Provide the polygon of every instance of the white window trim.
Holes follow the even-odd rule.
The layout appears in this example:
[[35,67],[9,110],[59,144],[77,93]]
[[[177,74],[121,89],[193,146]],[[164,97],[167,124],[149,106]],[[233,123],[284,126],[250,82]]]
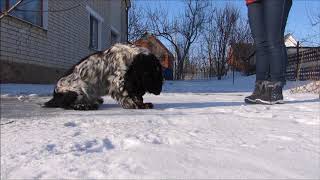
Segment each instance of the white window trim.
[[10,16],[24,22],[33,26],[36,27],[40,28],[44,30],[48,30],[48,0],[43,0],[43,4],[42,9],[43,9],[42,16],[42,26],[40,26],[29,21],[15,16],[13,16],[9,14],[9,16]]
[[48,30],[48,0],[43,0],[43,17],[42,21],[43,19],[42,26],[43,24],[43,29]]
[[[87,5],[86,4],[86,9],[89,13],[88,12],[89,28],[89,32],[90,30],[90,16],[91,16],[95,17],[98,21],[98,48],[95,50],[101,51],[102,47],[102,23],[104,22],[104,18],[103,18],[95,11],[90,7]],[[90,35],[90,31],[89,34],[89,45],[90,43],[90,37],[91,39]]]
[[111,32],[116,34],[117,36],[117,37],[116,41],[119,42],[120,42],[120,37],[121,39],[120,35],[121,36],[120,32],[113,26],[111,24]]

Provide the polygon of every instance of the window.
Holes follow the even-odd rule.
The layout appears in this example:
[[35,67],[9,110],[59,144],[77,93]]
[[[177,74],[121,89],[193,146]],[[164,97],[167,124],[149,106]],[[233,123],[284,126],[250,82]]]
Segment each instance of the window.
[[102,28],[102,23],[104,20],[100,15],[91,8],[88,6],[86,6],[86,8],[89,13],[89,48],[95,50],[101,50]]
[[[12,11],[9,13],[10,15],[26,21],[39,26],[43,27],[43,19],[44,1],[46,0],[24,0]],[[20,0],[0,0],[1,1],[0,6],[1,4],[1,12],[8,10]]]
[[113,26],[111,26],[111,45],[115,44],[115,43],[119,42],[120,34],[118,30]]
[[116,33],[116,32],[111,30],[111,43],[112,45],[116,43],[117,43],[119,38],[118,33]]
[[4,0],[0,0],[0,12],[4,12],[7,8],[6,7],[6,1]]
[[91,15],[90,16],[90,43],[89,47],[93,49],[99,49],[98,43],[99,39],[99,28],[98,26],[99,22],[96,18]]

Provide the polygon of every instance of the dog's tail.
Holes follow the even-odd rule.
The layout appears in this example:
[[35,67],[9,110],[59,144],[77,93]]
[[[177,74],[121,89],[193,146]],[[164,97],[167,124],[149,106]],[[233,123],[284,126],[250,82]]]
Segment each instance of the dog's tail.
[[47,102],[43,104],[43,107],[50,108],[55,108],[59,107],[64,108],[70,108],[70,107],[75,101],[77,97],[77,94],[74,92],[58,93],[54,92],[53,94],[53,98],[51,99]]

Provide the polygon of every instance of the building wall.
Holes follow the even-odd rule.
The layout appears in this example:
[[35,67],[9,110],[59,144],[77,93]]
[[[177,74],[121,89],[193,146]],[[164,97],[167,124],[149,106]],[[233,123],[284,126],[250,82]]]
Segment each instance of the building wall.
[[[89,48],[89,35],[90,31],[89,22],[89,14],[86,5],[98,13],[104,20],[101,26],[102,33],[101,36],[101,50],[110,47],[111,29],[111,25],[118,28],[121,35],[120,41],[126,42],[126,26],[123,15],[125,15],[125,7],[122,6],[122,1],[116,0],[105,1],[99,0],[90,0],[85,4],[69,11],[59,12],[49,12],[47,29],[42,28],[10,16],[3,17],[0,23],[0,57],[1,69],[12,68],[14,64],[27,65],[35,65],[38,69],[42,67],[60,73],[51,73],[50,78],[39,74],[39,80],[34,79],[34,83],[52,83],[68,69],[82,58],[95,51]],[[49,9],[64,9],[67,7],[72,7],[79,4],[80,0],[48,0],[48,5]],[[13,79],[14,75],[3,74],[1,70],[1,82],[25,82],[23,81],[17,81],[18,77]],[[25,68],[17,68],[21,66],[16,66],[15,71],[17,75],[21,74],[28,75]],[[41,70],[33,72],[36,74],[41,72]],[[50,71],[45,72],[50,73]]]
[[[112,27],[112,30],[114,27],[116,31],[119,32],[119,41],[122,42],[127,42],[127,22],[126,18],[127,14],[126,9],[126,3],[122,0],[109,0],[110,8],[109,13],[113,15],[112,16],[110,19],[110,23]],[[120,11],[119,13],[119,9],[122,9],[121,13]]]

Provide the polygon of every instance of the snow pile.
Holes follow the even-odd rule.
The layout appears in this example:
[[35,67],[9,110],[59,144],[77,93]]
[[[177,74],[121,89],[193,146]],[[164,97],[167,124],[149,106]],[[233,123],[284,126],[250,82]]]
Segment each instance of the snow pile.
[[0,84],[0,87],[1,97],[12,96],[20,95],[35,96],[47,96],[52,95],[53,89],[54,89],[54,85],[27,84]]
[[[156,109],[148,110],[129,110],[123,109],[109,97],[104,97],[104,103],[98,111],[79,111],[41,108],[38,104],[44,102],[51,97],[33,96],[17,96],[1,97],[1,130],[1,179],[114,179],[118,178],[131,179],[186,179],[241,179],[319,179],[320,155],[320,120],[319,115],[320,103],[316,94],[292,94],[288,91],[284,92],[286,104],[270,106],[260,105],[247,105],[243,103],[244,97],[250,94],[252,89],[254,78],[250,77],[245,77],[237,79],[235,86],[230,80],[218,81],[190,81],[166,82],[163,93],[159,96],[145,95],[145,101],[154,103]],[[38,94],[30,90],[29,94]],[[47,90],[41,90],[41,94]],[[30,88],[39,89],[35,86]]]
[[[163,88],[163,93],[196,93],[235,92],[251,92],[254,86],[255,76],[240,76],[238,73],[233,81],[231,74],[229,75],[222,80],[218,80],[214,79],[210,80],[197,80],[175,81],[165,81]],[[6,97],[19,96],[24,97],[29,96],[51,96],[54,88],[53,84],[36,85],[34,84],[0,84],[1,97]],[[313,82],[307,81],[288,81],[286,87],[285,85],[285,90],[289,90],[294,93],[300,92],[307,93],[319,93],[320,89],[320,82],[318,81]]]
[[293,88],[292,88],[290,92],[293,93],[316,93],[320,95],[320,81],[314,81],[312,82],[311,82],[305,85],[300,86]]
[[197,93],[226,92],[248,92],[252,90],[254,86],[255,77],[253,76],[248,76],[246,77],[237,77],[236,76],[234,84],[232,79],[222,80],[198,80],[176,81],[169,81],[165,82],[165,84],[163,88],[164,92],[169,93]]

